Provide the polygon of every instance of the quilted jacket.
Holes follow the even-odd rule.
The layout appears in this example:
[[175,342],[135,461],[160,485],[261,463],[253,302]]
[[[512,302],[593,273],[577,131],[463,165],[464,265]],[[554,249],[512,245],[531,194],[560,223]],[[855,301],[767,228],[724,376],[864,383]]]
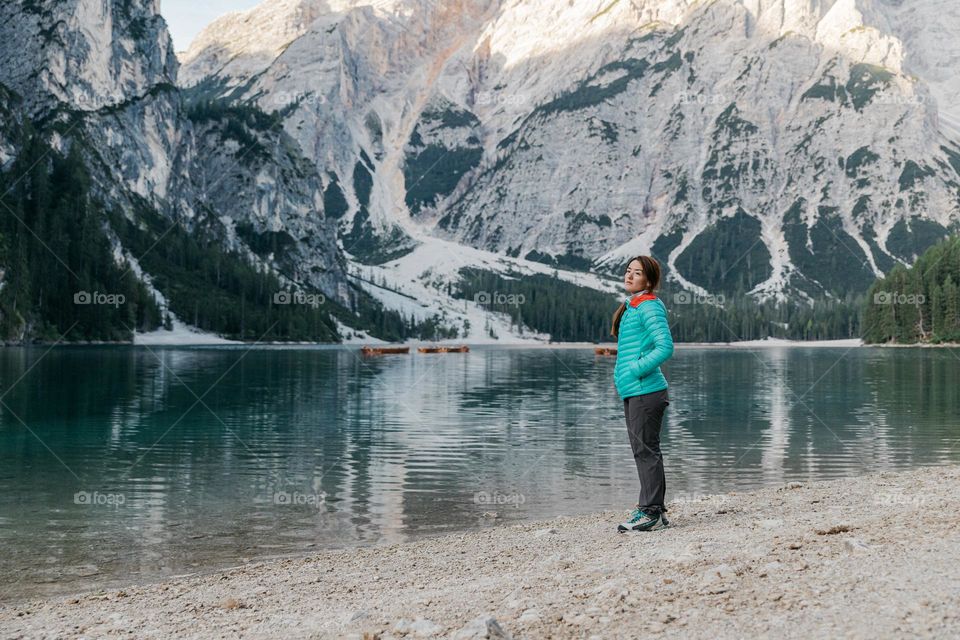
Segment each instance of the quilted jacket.
[[664,304],[653,294],[642,292],[625,300],[626,308],[622,315],[619,328],[617,357],[614,374],[614,380],[618,393],[622,399],[663,390],[669,386],[659,366],[672,356],[674,347]]

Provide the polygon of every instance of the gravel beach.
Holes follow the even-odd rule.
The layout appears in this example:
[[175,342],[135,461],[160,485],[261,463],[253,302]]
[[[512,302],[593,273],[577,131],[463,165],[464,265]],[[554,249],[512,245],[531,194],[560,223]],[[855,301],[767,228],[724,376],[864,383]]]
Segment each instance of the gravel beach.
[[749,493],[728,494],[669,504],[672,527],[649,533],[616,534],[615,524],[625,513],[591,514],[384,546],[254,564],[215,574],[186,577],[161,583],[25,603],[0,605],[0,638],[134,637],[139,638],[503,638],[607,638],[673,634],[691,638],[960,637],[960,466],[942,466],[828,482],[796,483]]

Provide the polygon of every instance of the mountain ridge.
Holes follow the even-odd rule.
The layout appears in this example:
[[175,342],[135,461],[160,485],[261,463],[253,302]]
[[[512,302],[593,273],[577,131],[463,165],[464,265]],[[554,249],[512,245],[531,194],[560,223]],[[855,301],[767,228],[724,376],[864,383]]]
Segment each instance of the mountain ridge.
[[[943,0],[902,3],[891,0],[603,0],[569,3],[552,0],[273,0],[213,22],[177,61],[156,0],[17,0],[0,7],[0,85],[11,89],[0,105],[12,115],[0,128],[0,159],[7,168],[17,159],[18,122],[30,122],[53,153],[67,157],[76,146],[91,177],[90,195],[113,213],[104,217],[123,269],[156,277],[148,281],[182,293],[159,296],[210,330],[220,327],[218,304],[243,307],[258,272],[278,280],[271,286],[321,293],[330,301],[323,340],[352,325],[361,334],[375,324],[395,339],[422,325],[439,336],[527,340],[533,335],[504,310],[458,297],[479,283],[553,275],[558,284],[615,293],[621,264],[636,253],[651,253],[666,263],[667,290],[776,303],[843,301],[957,228],[960,217],[960,149],[955,140],[957,81],[940,66],[960,59],[960,47],[948,39],[960,13]],[[219,269],[204,272],[204,284],[190,287],[165,236],[183,229],[177,241],[231,262],[239,279],[231,295],[198,314],[199,301],[183,292],[198,287],[219,301]],[[158,251],[151,264],[138,265],[124,242]],[[246,340],[242,312],[228,333]],[[269,303],[259,300],[258,318],[271,318]]]
[[[937,105],[927,84],[903,71],[909,58],[890,24],[907,11],[895,3],[846,0],[810,3],[787,0],[692,2],[618,0],[571,5],[548,1],[490,3],[450,52],[439,45],[417,51],[428,63],[385,59],[380,48],[402,46],[404,31],[394,28],[395,41],[357,48],[344,47],[359,25],[384,29],[406,15],[409,33],[419,33],[456,2],[347,3],[315,21],[271,63],[250,77],[221,76],[235,100],[250,100],[269,110],[272,96],[321,95],[305,108],[292,108],[284,124],[305,149],[337,144],[373,156],[370,179],[375,197],[366,207],[357,203],[342,224],[355,226],[357,213],[383,238],[400,229],[416,237],[440,237],[504,255],[547,261],[557,266],[608,271],[636,252],[661,252],[677,285],[701,293],[748,293],[759,299],[830,296],[866,286],[892,264],[919,256],[931,228],[945,236],[958,218],[957,146],[940,127]],[[749,233],[761,243],[735,256],[718,256],[711,247],[731,234]],[[313,159],[349,183],[351,156],[336,162],[312,153]],[[856,273],[840,285],[812,274],[841,267]],[[357,60],[381,62],[382,82],[370,80]],[[364,108],[339,96],[360,86],[368,100]],[[818,269],[819,256],[840,253],[851,257]],[[420,118],[407,140],[399,123],[419,112]],[[427,79],[411,102],[405,78]],[[698,263],[725,261],[731,266],[698,273]],[[926,16],[946,5],[926,1]],[[657,146],[665,131],[679,137]],[[293,68],[311,72],[291,81]],[[778,184],[776,197],[766,197],[771,184]],[[190,58],[204,57],[199,43]],[[353,76],[341,73],[348,60]]]

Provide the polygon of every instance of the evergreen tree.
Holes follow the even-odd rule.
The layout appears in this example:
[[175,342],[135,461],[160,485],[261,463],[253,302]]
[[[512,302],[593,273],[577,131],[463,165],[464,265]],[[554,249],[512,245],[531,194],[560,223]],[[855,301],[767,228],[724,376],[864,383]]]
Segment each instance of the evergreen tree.
[[910,269],[898,265],[885,277],[877,280],[869,291],[864,309],[865,341],[872,343],[896,343],[939,342],[960,340],[960,310],[956,283],[960,278],[960,238],[949,238],[927,250]]

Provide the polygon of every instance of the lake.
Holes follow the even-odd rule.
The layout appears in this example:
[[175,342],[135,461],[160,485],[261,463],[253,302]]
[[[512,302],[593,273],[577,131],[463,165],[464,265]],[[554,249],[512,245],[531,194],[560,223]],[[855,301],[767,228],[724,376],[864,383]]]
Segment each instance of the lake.
[[[613,357],[594,356],[592,348],[475,347],[469,354],[362,357],[355,347],[170,347],[78,346],[0,349],[0,601],[140,582],[328,548],[375,544],[611,508],[629,510],[636,501],[637,482],[623,421],[623,406],[612,386]],[[960,351],[954,349],[765,347],[757,348],[680,347],[665,370],[672,389],[662,441],[667,469],[668,501],[782,484],[960,461]]]

